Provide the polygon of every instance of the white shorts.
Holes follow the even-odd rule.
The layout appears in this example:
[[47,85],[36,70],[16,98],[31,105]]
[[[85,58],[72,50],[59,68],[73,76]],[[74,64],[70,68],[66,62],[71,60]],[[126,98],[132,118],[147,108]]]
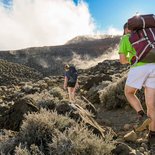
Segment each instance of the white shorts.
[[130,69],[129,73],[128,71],[128,76],[126,81],[126,85],[127,85],[134,88],[141,89],[143,85],[145,88],[145,86],[151,88],[155,88],[155,63],[150,63],[142,66],[139,66],[131,68]]

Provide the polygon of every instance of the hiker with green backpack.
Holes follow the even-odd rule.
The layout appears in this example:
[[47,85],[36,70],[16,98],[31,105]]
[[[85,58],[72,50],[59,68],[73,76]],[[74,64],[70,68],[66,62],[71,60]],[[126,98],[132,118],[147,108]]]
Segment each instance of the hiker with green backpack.
[[[152,49],[154,50],[155,30],[155,17],[154,15],[144,16],[146,15],[138,17],[139,16],[134,16],[132,20],[132,24],[130,23],[130,19],[124,26],[124,34],[121,39],[120,41],[119,48],[119,59],[121,64],[130,64],[131,66],[129,71],[128,74],[125,86],[125,95],[127,99],[131,105],[135,110],[137,113],[137,118],[136,122],[138,126],[135,130],[136,131],[142,131],[147,125],[149,126],[148,143],[150,147],[151,148],[155,147],[155,58],[150,61],[145,59]],[[140,101],[137,97],[136,94],[137,90],[142,88],[143,86],[145,90],[145,99],[147,110],[147,114],[145,113]],[[137,24],[137,29],[133,26]],[[151,35],[152,40],[148,39]],[[141,25],[142,23],[142,27],[138,27]],[[150,25],[151,23],[151,29],[150,27],[149,23]],[[140,24],[138,23],[141,22]]]
[[78,74],[76,69],[75,66],[66,64],[64,69],[65,69],[64,84],[64,88],[65,90],[68,89],[69,100],[71,103],[75,101],[75,96],[76,90],[79,86],[78,81]]

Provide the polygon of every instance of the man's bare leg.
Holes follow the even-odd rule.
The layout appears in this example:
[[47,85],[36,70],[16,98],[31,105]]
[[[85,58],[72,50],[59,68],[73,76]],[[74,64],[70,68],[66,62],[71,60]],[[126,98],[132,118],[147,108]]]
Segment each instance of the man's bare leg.
[[68,86],[68,89],[69,101],[72,102],[72,92],[70,91],[72,91],[70,86],[69,88]]
[[146,87],[145,90],[145,98],[147,109],[147,113],[150,118],[151,118],[150,129],[151,131],[155,131],[155,89]]
[[129,86],[125,85],[125,95],[130,104],[136,111],[136,112],[140,112],[139,111],[143,110],[143,108],[139,100],[136,95],[136,93],[137,89]]

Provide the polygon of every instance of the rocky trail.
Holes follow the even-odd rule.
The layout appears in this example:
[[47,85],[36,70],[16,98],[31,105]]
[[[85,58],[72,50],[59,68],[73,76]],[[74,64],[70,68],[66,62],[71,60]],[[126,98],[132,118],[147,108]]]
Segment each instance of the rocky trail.
[[[49,150],[55,151],[55,154],[70,155],[69,150],[78,155],[77,151],[85,155],[94,155],[93,150],[87,148],[92,147],[96,151],[96,155],[112,154],[115,155],[151,155],[151,154],[148,148],[146,139],[148,130],[138,133],[131,132],[133,127],[134,120],[136,119],[136,113],[129,105],[124,95],[123,89],[127,71],[129,66],[121,66],[117,60],[105,61],[90,69],[86,70],[79,70],[79,80],[80,88],[77,93],[76,100],[76,107],[70,104],[67,96],[67,92],[62,89],[64,77],[62,76],[51,76],[37,79],[36,77],[41,76],[37,72],[33,72],[27,68],[22,70],[21,78],[16,77],[18,82],[11,84],[11,77],[8,84],[6,81],[6,85],[0,86],[0,146],[0,150],[5,154],[13,154],[20,155],[24,153],[27,155],[33,152],[41,155],[44,151],[44,154],[52,154]],[[138,92],[138,95],[142,101],[144,107],[144,97],[142,92]],[[79,146],[84,149],[78,150],[77,147],[70,148],[71,143],[75,144],[73,146]],[[102,137],[103,139],[96,137],[89,132],[88,129],[93,131],[94,134]],[[26,78],[22,77],[25,72],[30,73]],[[82,125],[78,125],[82,123],[82,122],[89,128],[87,129]],[[16,75],[13,69],[9,77],[12,75]],[[55,136],[53,143],[51,143],[54,134]],[[69,129],[70,134],[66,133]],[[7,70],[4,73],[9,74]],[[50,124],[49,122],[56,122]],[[64,148],[61,147],[63,143]],[[33,78],[30,81],[29,78]],[[70,138],[73,141],[69,141]],[[82,144],[82,138],[84,141]],[[41,144],[44,142],[45,145]],[[54,112],[49,111],[54,110]]]

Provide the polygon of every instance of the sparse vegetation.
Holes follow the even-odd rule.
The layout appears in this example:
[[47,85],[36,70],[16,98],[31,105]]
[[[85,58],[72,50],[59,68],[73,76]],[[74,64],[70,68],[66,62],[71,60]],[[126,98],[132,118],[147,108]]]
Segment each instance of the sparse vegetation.
[[16,84],[22,81],[28,81],[33,80],[31,81],[37,80],[43,76],[38,72],[33,69],[26,66],[15,63],[9,62],[5,60],[1,60],[0,58],[0,85],[3,85]]
[[112,83],[106,87],[106,88],[101,91],[100,92],[100,99],[101,103],[105,106],[104,107],[110,110],[116,108],[121,108],[125,106],[127,102],[127,100],[124,94],[124,88],[126,77],[126,76],[122,77],[121,79],[114,83]]
[[15,148],[15,155],[30,155],[32,154],[28,151],[30,150],[27,150],[24,146],[23,148],[20,144],[19,146]]
[[115,147],[113,139],[112,141],[112,136],[108,135],[105,136],[105,139],[95,136],[91,131],[86,128],[85,124],[78,124],[73,120],[65,116],[59,115],[55,112],[44,110],[46,109],[41,109],[41,111],[37,113],[34,113],[26,115],[18,135],[14,137],[0,143],[0,149],[4,155],[5,154],[28,155],[34,155],[36,152],[41,155],[44,154],[48,155],[52,154],[57,155],[68,155],[72,154],[81,155],[95,155],[93,154],[99,155],[110,154],[111,150]]
[[64,89],[63,91],[60,87],[55,87],[53,88],[49,91],[52,96],[53,94],[53,97],[56,97],[61,100],[65,97],[66,94],[64,93]]
[[59,101],[59,100],[56,99],[56,98],[53,98],[49,99],[42,99],[38,101],[37,100],[37,105],[39,108],[43,108],[51,110],[55,109],[56,106]]
[[50,151],[51,155],[52,153],[56,155],[68,155],[72,154],[81,155],[110,155],[112,150],[115,148],[114,141],[112,141],[112,139],[111,135],[108,135],[103,139],[95,135],[82,124],[78,124],[74,127],[72,127],[67,130],[62,134],[63,133],[58,133],[59,136],[54,136],[53,143],[49,144]]
[[[126,71],[127,67],[120,67],[118,61],[108,61],[108,60],[95,67],[84,71],[81,70],[79,74],[79,80],[80,86],[83,91],[78,92],[76,101],[73,105],[68,101],[67,94],[61,87],[63,83],[63,76],[53,76],[40,79],[35,84],[33,81],[25,82],[20,82],[25,79],[20,78],[18,85],[14,84],[9,85],[5,79],[3,79],[7,86],[0,86],[0,116],[1,120],[0,143],[0,154],[5,155],[111,155],[115,147],[117,148],[118,141],[113,140],[117,135],[117,131],[121,131],[118,138],[122,140],[122,134],[129,129],[131,125],[129,124],[125,125],[125,131],[122,133],[124,122],[127,123],[131,115],[129,106],[125,107],[127,101],[124,92],[124,86]],[[23,71],[34,74],[29,69],[18,71],[18,67],[21,69],[23,66],[17,66],[13,66],[17,72],[16,76],[20,75],[24,75]],[[4,74],[9,79],[15,71],[8,70],[11,74],[5,72]],[[134,147],[138,149],[142,143],[140,141],[138,144],[134,143]],[[142,100],[144,95],[139,92],[137,92]],[[32,101],[24,104],[23,99],[24,97],[28,101]],[[25,75],[26,80],[32,79],[28,76]],[[87,110],[94,110],[94,115]],[[121,120],[124,113],[124,121]],[[131,144],[124,143],[128,146]],[[7,70],[3,66],[2,69]],[[34,103],[32,100],[29,98],[34,99]],[[92,103],[93,106],[89,107]],[[20,101],[17,105],[18,100]],[[118,152],[119,146],[117,150]],[[132,146],[130,150],[132,150]]]

